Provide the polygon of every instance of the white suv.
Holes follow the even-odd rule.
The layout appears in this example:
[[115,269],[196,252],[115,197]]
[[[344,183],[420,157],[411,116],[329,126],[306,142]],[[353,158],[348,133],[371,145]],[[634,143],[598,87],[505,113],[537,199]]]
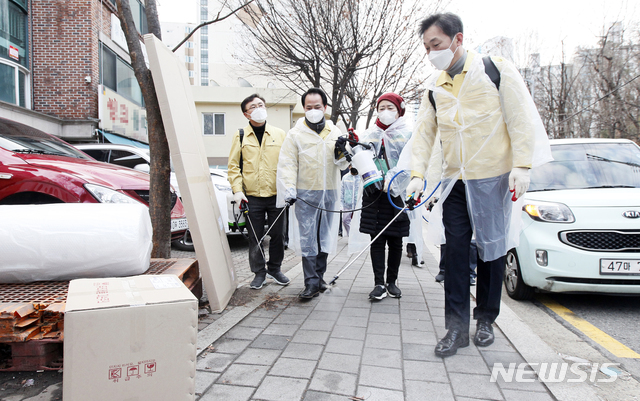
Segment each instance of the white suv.
[[[127,145],[107,143],[92,143],[88,144],[78,144],[73,146],[97,160],[131,168],[148,173],[150,170],[150,156],[149,149]],[[227,179],[227,174],[226,170],[210,168],[211,177],[226,233],[231,234],[238,232],[236,224],[236,219],[241,230],[245,228],[244,216],[238,216],[239,212],[234,216],[234,210],[232,202],[233,198],[232,191]],[[193,251],[194,249],[189,230],[187,230],[184,237],[173,242],[174,247],[184,250]],[[171,176],[170,181],[179,197],[180,195],[179,188],[173,166],[171,164]]]

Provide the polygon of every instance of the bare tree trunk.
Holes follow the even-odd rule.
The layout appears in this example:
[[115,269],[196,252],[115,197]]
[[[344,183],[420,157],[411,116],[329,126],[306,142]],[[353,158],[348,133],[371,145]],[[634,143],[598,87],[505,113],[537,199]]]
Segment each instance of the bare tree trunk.
[[[151,159],[150,182],[150,196],[149,207],[153,230],[153,241],[152,258],[169,258],[171,249],[170,215],[171,211],[170,178],[170,153],[154,84],[150,71],[146,66],[140,42],[140,36],[137,32],[131,11],[129,1],[117,0],[118,13],[127,42],[132,66],[143,96],[147,113],[148,133]],[[150,32],[160,39],[161,35],[160,26],[157,15],[155,0],[147,0],[147,22]]]

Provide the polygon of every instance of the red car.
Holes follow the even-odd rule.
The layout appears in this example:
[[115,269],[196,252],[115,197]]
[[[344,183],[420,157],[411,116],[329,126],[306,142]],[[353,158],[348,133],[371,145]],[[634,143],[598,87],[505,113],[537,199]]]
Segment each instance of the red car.
[[[63,203],[130,203],[139,202],[148,206],[150,182],[148,174],[115,165],[95,161],[85,154],[58,138],[23,124],[0,118],[0,205]],[[181,238],[188,227],[183,205],[173,190],[168,188],[171,192],[172,205],[171,216],[171,224],[172,240]]]

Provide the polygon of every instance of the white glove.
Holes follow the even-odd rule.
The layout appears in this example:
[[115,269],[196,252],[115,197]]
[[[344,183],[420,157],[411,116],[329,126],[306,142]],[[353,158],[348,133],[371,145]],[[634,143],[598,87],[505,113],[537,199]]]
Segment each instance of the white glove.
[[387,193],[389,189],[389,186],[390,180],[388,176],[389,175],[385,176],[383,186],[383,192]]
[[530,183],[530,174],[528,168],[524,168],[516,167],[511,172],[509,176],[509,190],[514,193],[512,200],[514,201],[518,199],[523,195],[524,195],[528,188]]
[[242,201],[248,202],[247,198],[246,197],[243,192],[237,192],[233,194],[233,199],[236,205],[240,205]]
[[417,177],[413,177],[407,187],[406,192],[407,197],[413,196],[414,199],[418,199],[422,193],[424,187],[424,183],[422,179]]

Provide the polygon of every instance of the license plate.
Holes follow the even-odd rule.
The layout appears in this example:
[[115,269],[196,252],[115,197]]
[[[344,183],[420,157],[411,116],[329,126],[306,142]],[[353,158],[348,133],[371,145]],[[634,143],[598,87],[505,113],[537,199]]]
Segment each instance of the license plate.
[[180,219],[172,219],[171,222],[171,232],[172,232],[189,229],[188,228],[187,218],[182,218]]
[[625,275],[640,275],[640,260],[636,259],[600,259],[600,274]]

